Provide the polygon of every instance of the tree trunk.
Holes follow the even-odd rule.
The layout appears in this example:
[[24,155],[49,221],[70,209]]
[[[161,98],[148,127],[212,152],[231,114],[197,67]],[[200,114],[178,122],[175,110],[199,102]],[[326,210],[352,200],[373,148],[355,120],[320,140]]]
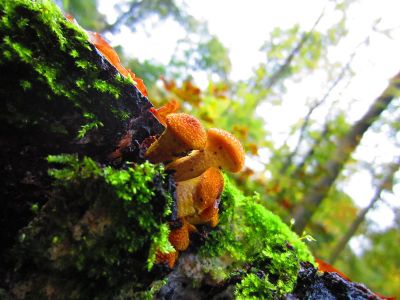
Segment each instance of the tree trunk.
[[377,201],[379,201],[382,192],[387,189],[393,185],[393,177],[399,168],[399,162],[392,164],[389,169],[385,177],[381,182],[376,190],[374,195],[371,200],[368,206],[362,209],[359,213],[356,218],[350,226],[344,236],[342,237],[333,250],[328,261],[329,263],[334,264],[349,241],[354,235],[357,231],[359,227],[364,221],[367,214],[374,206]]
[[357,146],[360,142],[363,135],[374,122],[388,106],[397,94],[400,87],[400,72],[392,78],[388,86],[378,98],[374,102],[364,116],[354,124],[347,134],[339,141],[337,148],[331,159],[325,164],[324,169],[326,173],[311,187],[310,191],[306,194],[302,203],[298,205],[294,213],[295,224],[294,229],[296,233],[301,234],[310,220],[329,191],[330,188],[340,173],[349,158]]

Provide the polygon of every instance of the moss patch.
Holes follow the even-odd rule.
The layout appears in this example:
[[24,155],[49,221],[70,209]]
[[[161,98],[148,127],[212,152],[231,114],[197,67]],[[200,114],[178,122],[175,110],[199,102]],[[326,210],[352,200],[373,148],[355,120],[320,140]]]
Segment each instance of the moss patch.
[[218,227],[210,234],[206,243],[200,250],[200,254],[204,257],[220,257],[227,264],[223,267],[214,266],[209,270],[216,275],[227,280],[235,278],[240,279],[235,288],[235,294],[238,299],[270,299],[291,292],[294,287],[301,261],[313,261],[313,257],[307,247],[295,233],[275,215],[256,202],[258,196],[246,197],[225,177],[225,188],[221,200],[222,211]]
[[[103,167],[88,157],[81,159],[74,155],[48,156],[49,162],[63,167],[49,170],[49,174],[54,178],[53,202],[39,214],[37,221],[20,233],[18,249],[21,253],[19,267],[20,274],[25,274],[21,271],[28,266],[37,265],[34,269],[41,271],[30,278],[33,289],[28,291],[29,298],[43,298],[46,291],[34,289],[35,285],[42,286],[44,280],[48,281],[47,285],[60,295],[71,295],[70,299],[74,299],[73,292],[80,299],[108,299],[123,290],[135,293],[149,289],[149,285],[162,276],[162,272],[151,272],[155,258],[155,252],[158,248],[166,252],[173,249],[168,240],[169,231],[166,218],[171,214],[172,199],[169,191],[165,188],[168,184],[168,177],[164,173],[162,167],[144,163],[133,168],[128,166],[119,170],[109,167]],[[13,288],[17,290],[23,286],[25,278],[19,278],[19,283]],[[64,278],[68,278],[68,286],[63,286]],[[41,220],[41,214],[47,217]],[[48,272],[53,275],[48,278]]]

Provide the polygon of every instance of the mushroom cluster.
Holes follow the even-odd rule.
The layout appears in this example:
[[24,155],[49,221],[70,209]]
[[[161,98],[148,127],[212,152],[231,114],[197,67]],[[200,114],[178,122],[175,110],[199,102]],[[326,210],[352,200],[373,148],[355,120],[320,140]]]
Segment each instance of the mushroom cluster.
[[178,219],[170,228],[169,240],[177,252],[167,254],[157,253],[157,263],[167,263],[172,269],[179,252],[187,249],[190,242],[189,233],[197,230],[195,225],[206,224],[212,227],[217,226],[220,197],[224,187],[224,180],[221,170],[236,172],[240,171],[244,164],[244,150],[238,139],[228,132],[220,129],[212,128],[206,131],[198,120],[192,116],[184,113],[169,113],[165,118],[166,129],[160,137],[150,145],[146,152],[147,159],[153,163],[164,163],[167,169],[172,171],[176,186],[177,215]]

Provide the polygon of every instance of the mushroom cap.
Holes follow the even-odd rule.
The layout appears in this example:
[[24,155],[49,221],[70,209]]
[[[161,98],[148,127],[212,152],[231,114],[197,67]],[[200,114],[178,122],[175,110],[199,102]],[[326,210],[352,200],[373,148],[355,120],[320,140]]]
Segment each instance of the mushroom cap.
[[175,136],[177,144],[178,143],[184,144],[187,148],[192,149],[204,149],[207,139],[207,134],[204,128],[201,124],[199,120],[192,116],[184,113],[171,113],[166,116],[166,120],[167,130],[171,132]]
[[206,148],[209,154],[214,161],[218,161],[217,165],[221,168],[225,169],[231,172],[238,172],[242,169],[244,165],[245,155],[244,149],[239,140],[230,133],[224,130],[215,128],[210,128],[207,133],[207,141]]
[[202,174],[201,179],[197,187],[196,196],[194,199],[194,205],[199,214],[208,208],[215,205],[215,202],[219,200],[220,197],[223,190],[224,184],[224,179],[221,171],[217,168],[211,167]]

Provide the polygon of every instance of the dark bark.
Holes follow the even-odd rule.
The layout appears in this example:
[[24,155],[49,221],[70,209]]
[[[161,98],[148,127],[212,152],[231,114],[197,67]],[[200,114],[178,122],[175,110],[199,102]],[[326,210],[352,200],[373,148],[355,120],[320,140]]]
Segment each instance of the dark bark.
[[[25,298],[22,292],[24,282],[38,292],[46,287],[46,280],[61,280],[64,271],[58,265],[59,261],[48,258],[49,245],[44,242],[47,238],[59,235],[62,229],[72,228],[81,221],[82,216],[101,211],[101,207],[94,210],[89,208],[96,204],[108,207],[101,197],[93,198],[94,193],[101,191],[111,198],[110,190],[104,187],[104,182],[88,181],[82,185],[77,184],[75,193],[54,186],[54,181],[48,174],[49,164],[46,159],[50,155],[73,154],[80,158],[89,157],[100,166],[110,165],[120,168],[124,161],[137,161],[139,157],[139,145],[147,137],[161,133],[163,128],[148,110],[152,105],[131,82],[122,78],[114,67],[87,41],[87,37],[66,21],[51,3],[45,4],[27,1],[1,1],[0,6],[0,38],[3,42],[0,46],[0,178],[0,196],[2,203],[0,214],[0,288],[13,289],[15,298]],[[112,159],[110,154],[117,150],[122,138],[127,139],[118,159]],[[81,278],[77,277],[64,286],[66,298],[74,283]],[[79,202],[83,192],[88,202]],[[27,239],[27,244],[21,245],[21,236]]]
[[329,161],[324,165],[325,174],[312,186],[310,190],[305,196],[303,201],[296,209],[294,215],[296,222],[294,226],[295,233],[301,234],[308,223],[329,191],[332,185],[338,176],[351,155],[360,142],[364,134],[373,123],[389,105],[396,96],[400,85],[400,72],[392,78],[388,86],[376,100],[372,104],[364,116],[353,125],[348,132],[338,143],[336,150]]
[[336,273],[332,272],[320,272],[311,265],[306,263],[302,265],[301,269],[298,276],[297,284],[294,290],[291,294],[285,296],[283,299],[290,300],[297,300],[306,299],[313,300],[324,299],[328,300],[343,299],[349,299],[360,300],[365,299],[376,300],[380,300],[381,298],[372,292],[362,284],[348,281]]

